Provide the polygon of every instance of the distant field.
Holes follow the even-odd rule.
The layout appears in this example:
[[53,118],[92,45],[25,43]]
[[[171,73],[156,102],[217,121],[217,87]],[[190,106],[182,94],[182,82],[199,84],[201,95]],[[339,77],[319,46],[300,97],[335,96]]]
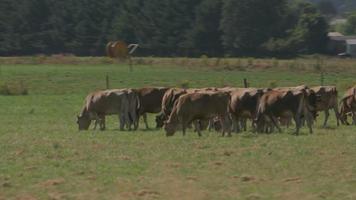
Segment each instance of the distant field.
[[[162,130],[145,130],[142,125],[138,132],[119,132],[116,116],[110,117],[107,126],[109,130],[102,132],[98,131],[78,132],[75,119],[88,92],[105,88],[105,76],[110,75],[110,88],[142,87],[146,86],[193,87],[222,86],[227,85],[241,87],[243,78],[247,78],[252,87],[289,86],[302,84],[313,85],[320,85],[320,70],[325,71],[324,80],[325,85],[338,85],[341,97],[346,88],[356,83],[356,62],[352,60],[326,59],[275,60],[251,59],[198,59],[178,58],[174,59],[136,58],[133,72],[129,72],[127,64],[114,64],[111,60],[104,58],[49,57],[31,57],[27,58],[0,58],[0,84],[14,85],[21,82],[28,91],[28,96],[0,96],[0,200],[15,199],[356,199],[356,127],[336,126],[335,118],[332,113],[328,129],[321,129],[322,114],[315,126],[315,134],[311,135],[307,134],[307,129],[302,128],[302,135],[298,137],[291,135],[293,128],[285,129],[283,134],[257,135],[252,133],[234,134],[232,138],[223,138],[212,132],[205,132],[202,138],[190,131],[184,138],[179,131],[173,138],[166,138]],[[150,126],[154,128],[154,116],[150,115]]]

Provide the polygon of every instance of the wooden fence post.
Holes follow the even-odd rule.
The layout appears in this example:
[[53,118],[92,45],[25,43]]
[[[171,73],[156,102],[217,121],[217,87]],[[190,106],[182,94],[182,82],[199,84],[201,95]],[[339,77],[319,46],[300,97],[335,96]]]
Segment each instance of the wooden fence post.
[[248,83],[246,78],[244,78],[244,87],[247,88],[248,88]]
[[109,89],[109,75],[107,73],[106,78],[106,89]]

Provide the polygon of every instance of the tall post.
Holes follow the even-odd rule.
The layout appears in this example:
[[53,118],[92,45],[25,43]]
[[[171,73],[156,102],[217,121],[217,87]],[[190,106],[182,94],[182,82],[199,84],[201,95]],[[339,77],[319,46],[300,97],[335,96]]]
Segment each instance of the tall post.
[[133,70],[133,65],[132,60],[130,55],[129,58],[129,71],[132,72]]
[[246,78],[244,78],[244,87],[247,88],[248,88],[248,83]]

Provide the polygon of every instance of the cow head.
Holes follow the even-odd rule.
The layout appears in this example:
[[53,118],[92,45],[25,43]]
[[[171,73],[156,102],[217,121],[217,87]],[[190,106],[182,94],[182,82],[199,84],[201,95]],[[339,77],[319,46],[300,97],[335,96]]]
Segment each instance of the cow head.
[[173,136],[176,131],[177,127],[178,126],[174,124],[169,122],[164,122],[164,129],[166,133],[167,138],[169,136]]
[[164,122],[166,119],[166,117],[164,113],[160,113],[162,114],[157,115],[155,119],[156,123],[156,128],[162,128],[164,126]]
[[84,115],[81,115],[77,116],[77,123],[80,131],[81,130],[88,130],[91,123],[91,121],[89,117]]
[[350,107],[347,105],[346,100],[347,99],[343,99],[340,103],[341,103],[339,115],[340,120],[343,125],[350,125],[348,121],[347,122],[348,114],[349,116],[351,112],[348,111],[350,111]]

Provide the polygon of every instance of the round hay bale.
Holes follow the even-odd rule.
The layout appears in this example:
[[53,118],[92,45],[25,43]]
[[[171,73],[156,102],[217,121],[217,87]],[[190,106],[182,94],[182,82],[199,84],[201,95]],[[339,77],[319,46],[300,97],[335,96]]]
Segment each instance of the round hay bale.
[[116,58],[125,59],[129,56],[129,52],[128,47],[126,43],[122,41],[115,41],[117,42],[113,42],[110,47],[110,51],[112,55],[112,57]]

